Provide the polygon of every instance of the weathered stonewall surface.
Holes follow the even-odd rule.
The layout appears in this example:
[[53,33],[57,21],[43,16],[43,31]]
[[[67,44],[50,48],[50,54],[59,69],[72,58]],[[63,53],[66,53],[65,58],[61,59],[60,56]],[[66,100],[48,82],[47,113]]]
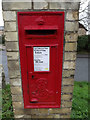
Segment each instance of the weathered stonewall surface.
[[[76,57],[77,46],[78,28],[78,15],[79,3],[74,0],[71,2],[52,2],[47,0],[43,0],[40,2],[35,1],[37,0],[31,0],[34,2],[3,2],[3,15],[5,26],[5,33],[6,45],[8,61],[9,74],[10,80],[11,89],[12,97],[13,109],[15,118],[70,118],[70,116],[72,105],[73,88],[74,84],[75,63]],[[66,16],[65,23],[65,42],[63,60],[63,67],[62,88],[61,99],[62,105],[61,103],[61,108],[51,108],[43,109],[45,108],[39,109],[24,109],[23,97],[22,92],[22,83],[20,71],[19,56],[18,37],[17,20],[17,16],[16,12],[21,10],[23,11],[38,10],[36,9],[41,10],[50,10],[48,11],[55,10],[61,10],[65,11]]]

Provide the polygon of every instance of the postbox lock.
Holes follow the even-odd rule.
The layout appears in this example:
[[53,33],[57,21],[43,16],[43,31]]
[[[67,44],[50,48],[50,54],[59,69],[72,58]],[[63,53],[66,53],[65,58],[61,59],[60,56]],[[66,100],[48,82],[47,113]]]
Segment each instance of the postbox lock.
[[32,79],[34,79],[34,77],[36,76],[32,75]]

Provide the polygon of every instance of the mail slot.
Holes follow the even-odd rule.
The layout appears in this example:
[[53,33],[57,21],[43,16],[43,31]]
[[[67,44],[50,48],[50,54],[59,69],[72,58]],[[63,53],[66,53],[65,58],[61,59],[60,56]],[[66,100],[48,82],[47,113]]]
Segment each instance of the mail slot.
[[56,11],[54,12],[53,10],[52,12],[48,11],[36,11],[38,12],[33,11],[31,12],[17,12],[18,24],[19,45],[20,59],[21,72],[22,84],[23,96],[24,104],[24,108],[60,108],[61,102],[61,89],[62,73],[63,53],[63,48],[64,28],[64,12]]

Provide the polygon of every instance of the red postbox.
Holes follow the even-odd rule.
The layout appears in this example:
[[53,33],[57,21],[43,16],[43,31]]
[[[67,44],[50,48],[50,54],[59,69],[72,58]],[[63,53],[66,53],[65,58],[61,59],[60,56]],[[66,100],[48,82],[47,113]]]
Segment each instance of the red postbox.
[[61,103],[61,89],[62,71],[63,53],[63,49],[64,29],[64,12],[56,11],[36,11],[31,12],[17,12],[18,20],[18,28],[19,42],[20,60],[21,70],[22,84],[23,94],[24,104],[24,108],[59,108]]

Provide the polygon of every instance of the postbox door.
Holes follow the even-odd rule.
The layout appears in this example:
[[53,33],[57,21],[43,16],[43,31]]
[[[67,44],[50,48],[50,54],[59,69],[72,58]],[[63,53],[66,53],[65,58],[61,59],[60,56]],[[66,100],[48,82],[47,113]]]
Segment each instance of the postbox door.
[[58,72],[59,72],[58,65],[58,46],[49,46],[37,47],[39,46],[32,47],[28,46],[30,47],[27,47],[27,52],[28,74],[27,73],[28,77],[28,79],[29,83],[28,81],[29,93],[29,99],[30,103],[34,105],[34,106],[38,105],[42,105],[42,106],[46,104],[49,105],[59,106],[57,105],[60,104],[60,81],[56,79],[59,79]]

